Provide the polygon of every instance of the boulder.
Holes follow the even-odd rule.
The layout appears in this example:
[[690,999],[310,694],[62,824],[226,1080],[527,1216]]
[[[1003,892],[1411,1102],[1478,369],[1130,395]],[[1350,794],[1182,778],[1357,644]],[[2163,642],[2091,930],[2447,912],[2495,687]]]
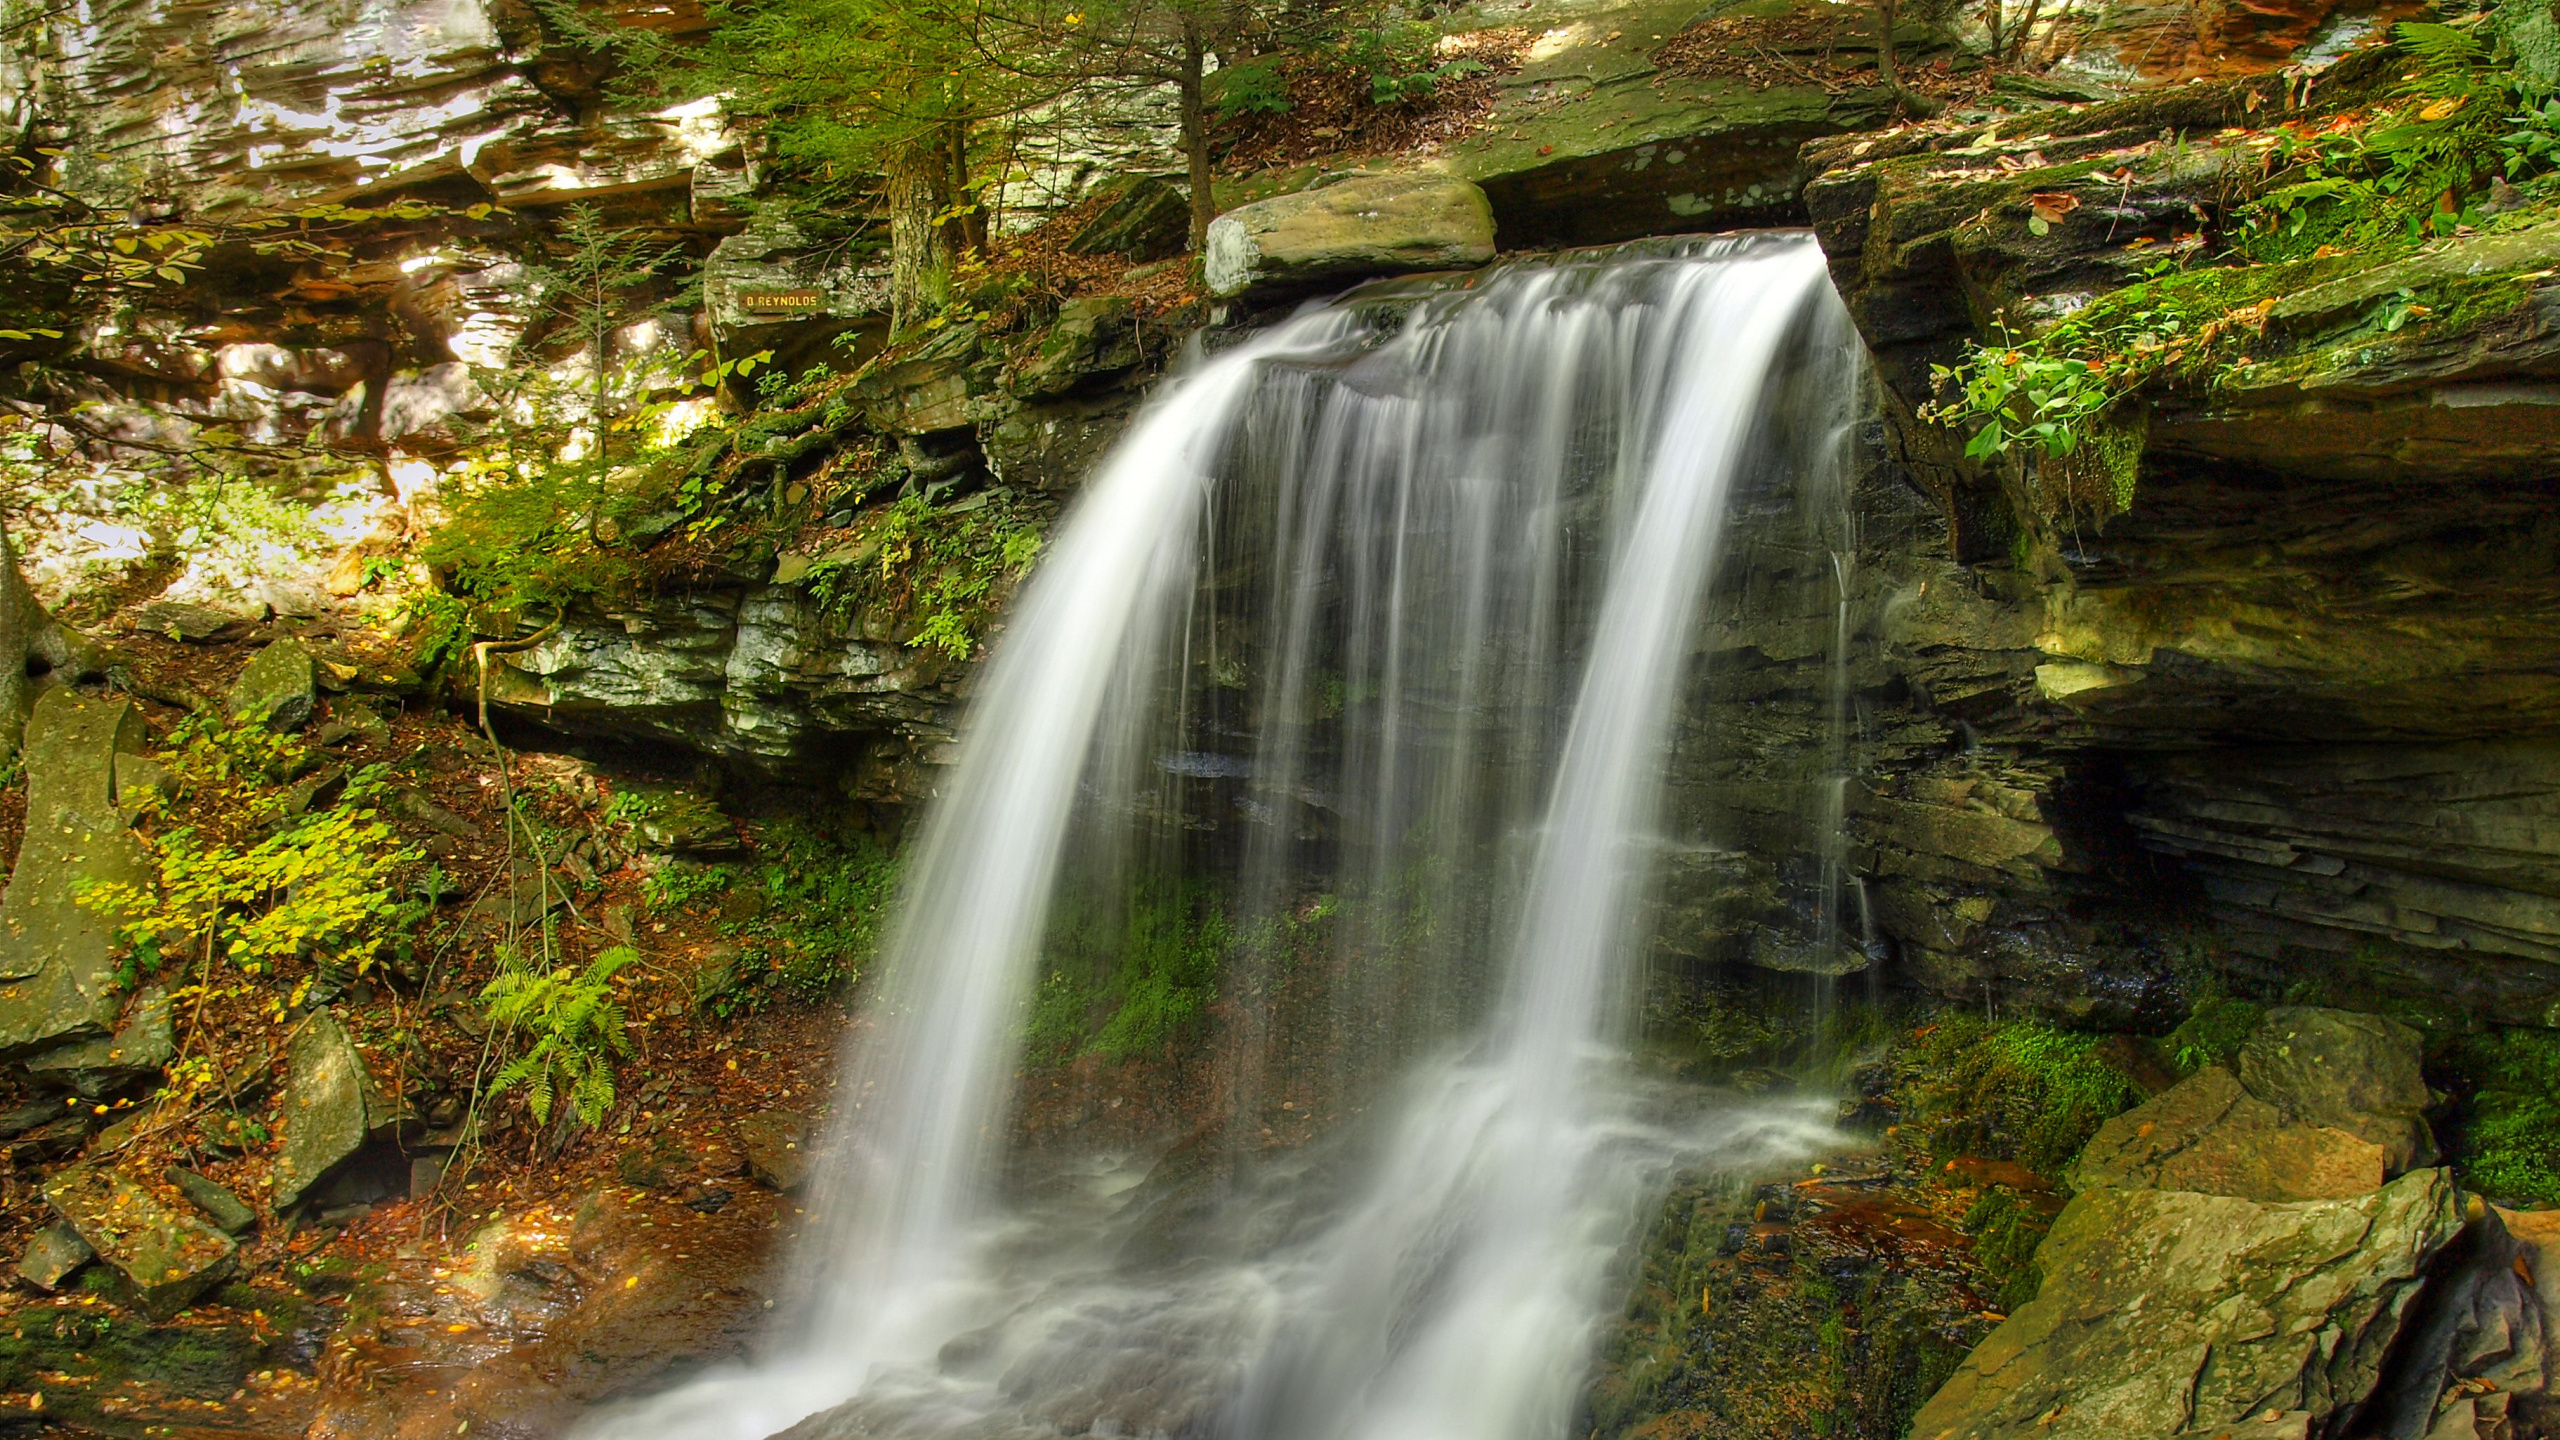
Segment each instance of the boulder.
[[132,999],[113,1035],[56,1046],[26,1059],[23,1067],[34,1077],[64,1085],[79,1094],[95,1100],[137,1082],[155,1078],[176,1056],[173,998],[166,985],[152,984]]
[[172,1166],[164,1172],[164,1178],[223,1231],[236,1236],[256,1226],[257,1217],[253,1208],[224,1186],[190,1169]]
[[785,1192],[799,1188],[807,1179],[809,1123],[805,1117],[793,1112],[771,1109],[736,1122],[735,1129],[750,1173],[760,1182]]
[[2101,1126],[2075,1164],[2070,1178],[2075,1189],[2150,1187],[2276,1201],[2350,1198],[2377,1190],[2387,1178],[2385,1149],[2337,1128],[2289,1123],[2280,1108],[2249,1092],[2229,1070],[2214,1065]]
[[2387,1168],[2393,1173],[2432,1161],[2437,1153],[2423,1114],[2431,1099],[2421,1073],[2421,1037],[2410,1026],[2378,1016],[2316,1007],[2280,1007],[2269,1011],[2238,1057],[2239,1079],[2250,1091],[2269,1100],[2303,1123],[2342,1130],[2383,1148]]
[[29,1242],[17,1267],[18,1275],[37,1289],[50,1293],[55,1290],[73,1273],[94,1258],[95,1252],[67,1222],[58,1220],[39,1229]]
[[298,1202],[322,1179],[361,1149],[368,1138],[397,1120],[392,1108],[381,1096],[359,1051],[333,1013],[322,1009],[312,1013],[294,1035],[288,1051],[288,1068],[282,1115],[283,1147],[273,1171],[271,1204],[278,1212]]
[[1056,321],[1043,333],[1036,348],[1014,366],[1006,387],[1025,399],[1046,399],[1068,394],[1095,377],[1117,375],[1139,364],[1143,356],[1136,339],[1134,303],[1122,296],[1072,299],[1061,306]]
[[2455,1188],[2447,1171],[2424,1169],[2356,1199],[2271,1204],[2192,1192],[2103,1188],[2084,1192],[2066,1205],[2035,1257],[2046,1278],[2042,1291],[1975,1349],[1913,1420],[1912,1440],[2124,1440],[2128,1437],[2234,1433],[2251,1420],[2284,1427],[2259,1434],[2323,1433],[2372,1392],[2429,1262],[2462,1228]]
[[1138,177],[1119,186],[1117,195],[1069,239],[1066,249],[1079,255],[1116,255],[1142,262],[1179,254],[1188,236],[1190,202],[1187,194],[1177,186],[1155,177]]
[[119,916],[82,904],[77,894],[93,882],[145,886],[154,882],[149,856],[114,803],[114,775],[118,751],[139,748],[142,725],[129,700],[87,700],[59,687],[39,698],[26,728],[27,822],[21,847],[0,909],[0,1055],[23,1056],[70,1042],[107,1036],[124,1008],[115,985]]
[[639,799],[633,833],[644,849],[676,855],[724,855],[741,849],[735,822],[713,802],[693,792],[677,787],[628,782],[622,788]]
[[2159,1188],[2277,1201],[2349,1198],[2376,1190],[2391,1177],[2433,1157],[2433,1144],[2421,1114],[2430,1098],[2419,1070],[2419,1038],[2407,1027],[2380,1017],[2311,1007],[2272,1009],[2241,1048],[2237,1071],[2213,1065],[2101,1126],[2074,1165],[2074,1187]]
[[1209,229],[1205,259],[1206,282],[1221,297],[1269,296],[1377,275],[1472,267],[1488,262],[1495,252],[1494,216],[1483,191],[1471,182],[1446,175],[1406,172],[1355,177],[1325,187],[1244,205],[1219,216]]
[[108,1167],[89,1165],[62,1171],[43,1187],[46,1201],[130,1288],[130,1298],[136,1306],[159,1320],[171,1317],[228,1274],[236,1247],[231,1238],[158,1194]]
[[317,668],[311,651],[299,640],[285,639],[269,645],[254,656],[225,697],[225,714],[237,721],[263,724],[279,731],[295,731],[310,721],[318,701]]
[[[2532,1216],[2514,1215],[2477,1205],[2472,1222],[2432,1268],[2435,1274],[2406,1334],[2398,1342],[2385,1381],[2359,1411],[2359,1434],[2436,1440],[2510,1440],[2520,1433],[2500,1428],[2498,1422],[2523,1418],[2510,1412],[2515,1397],[2533,1397],[2533,1406],[2551,1419],[2553,1319],[2544,1299],[2555,1289],[2540,1263],[2545,1252],[2532,1236],[2552,1234]],[[2550,1433],[2535,1425],[2521,1435]]]

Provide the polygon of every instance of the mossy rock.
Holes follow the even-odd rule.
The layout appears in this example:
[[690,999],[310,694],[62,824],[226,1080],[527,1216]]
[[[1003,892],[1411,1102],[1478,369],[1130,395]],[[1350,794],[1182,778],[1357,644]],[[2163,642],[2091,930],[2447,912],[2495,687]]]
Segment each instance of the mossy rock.
[[285,639],[268,645],[253,658],[226,696],[225,711],[236,722],[262,724],[278,731],[297,731],[310,721],[318,701],[317,665],[311,650],[298,640]]

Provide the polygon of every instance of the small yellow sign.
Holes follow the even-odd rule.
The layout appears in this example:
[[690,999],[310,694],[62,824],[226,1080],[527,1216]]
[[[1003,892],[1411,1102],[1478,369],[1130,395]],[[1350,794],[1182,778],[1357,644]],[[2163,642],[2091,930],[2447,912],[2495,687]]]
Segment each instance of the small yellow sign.
[[738,298],[740,309],[752,313],[790,313],[823,310],[826,304],[824,292],[814,289],[741,293]]

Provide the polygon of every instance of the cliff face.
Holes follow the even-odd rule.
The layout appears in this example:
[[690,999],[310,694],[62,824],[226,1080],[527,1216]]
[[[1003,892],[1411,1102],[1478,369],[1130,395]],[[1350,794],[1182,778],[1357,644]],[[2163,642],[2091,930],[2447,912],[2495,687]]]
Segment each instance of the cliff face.
[[[1935,510],[1876,551],[1869,635],[1879,657],[1870,694],[1918,746],[1889,741],[1871,754],[1866,842],[1881,915],[1914,976],[1950,994],[2019,986],[2062,1008],[2104,1006],[2170,988],[2179,970],[2207,964],[2326,978],[2353,993],[2419,993],[2510,1019],[2560,1020],[2560,839],[2554,838],[2560,561],[2546,514],[2557,375],[2549,226],[2504,227],[2377,267],[2343,260],[2250,308],[2249,356],[2207,384],[2154,386],[2135,406],[2141,454],[2123,513],[2050,505],[2035,469],[1977,464],[1914,412],[1941,393],[1930,372],[2002,317],[2063,314],[2137,278],[2182,236],[2229,222],[2264,151],[2252,129],[2297,114],[2276,79],[2197,86],[2012,130],[1813,146],[1808,204],[1840,287],[1877,357],[1899,466]],[[1927,792],[1964,797],[1939,826],[1911,823]],[[1982,841],[1995,816],[2021,826],[2012,855]]]
[[[2164,389],[2145,399],[2129,509],[2079,521],[2041,512],[2028,475],[1974,465],[1917,415],[1945,365],[1996,318],[2062,314],[2124,284],[2230,212],[2256,127],[2296,112],[2310,90],[2295,76],[2174,86],[2079,110],[2009,95],[2007,118],[1869,133],[1891,110],[1826,68],[1857,35],[1789,30],[1784,6],[1732,12],[1784,73],[1680,59],[1695,13],[1633,7],[1558,19],[1500,75],[1482,123],[1418,162],[1482,185],[1505,248],[1810,217],[1876,362],[1886,417],[1846,540],[1815,527],[1771,543],[1722,598],[1703,668],[1739,678],[1744,702],[1696,706],[1679,766],[1668,954],[1837,972],[1881,961],[1950,995],[2002,990],[2058,1010],[2128,1018],[2170,1011],[2200,966],[2318,967],[2537,1015],[2560,999],[2560,800],[2560,550],[2541,511],[2560,417],[2560,229],[2507,227],[2380,268],[2333,267],[2263,309],[2253,364],[2210,388]],[[91,322],[51,384],[108,437],[185,448],[217,428],[310,450],[306,487],[353,472],[380,492],[390,535],[414,535],[409,505],[452,456],[452,417],[481,414],[528,321],[525,260],[568,202],[597,202],[706,256],[706,316],[633,328],[624,350],[811,346],[878,321],[877,275],[745,213],[755,149],[706,104],[645,113],[616,106],[599,59],[513,0],[279,6],[122,0],[11,32],[12,123],[67,154],[64,187],[149,222],[408,196],[429,208],[292,254],[218,254],[200,283]],[[546,725],[692,749],[767,778],[842,770],[862,796],[895,805],[927,796],[970,666],[917,650],[895,625],[821,606],[806,581],[821,551],[740,554],[648,599],[584,610],[494,671],[493,703]],[[964,327],[861,383],[858,423],[937,492],[1068,493],[1180,342],[1110,302],[1075,302],[1027,335]],[[2325,12],[2315,5],[2169,37],[2162,11],[2118,5],[2078,39],[2084,71],[2151,54],[2162,78],[2262,67],[2294,52]],[[1033,205],[1057,203],[1163,149],[1142,103],[1086,137],[1045,135]],[[1801,852],[1835,813],[1851,838],[1829,903],[1760,853]],[[822,289],[821,319],[777,324],[733,303],[756,286]],[[685,33],[703,21],[685,5],[590,8],[588,21]],[[1244,183],[1243,196],[1317,183],[1306,167]],[[1846,751],[1827,750],[1834,704],[1851,720]],[[2318,84],[2364,84],[2352,57]],[[2032,196],[2072,202],[2046,224]]]

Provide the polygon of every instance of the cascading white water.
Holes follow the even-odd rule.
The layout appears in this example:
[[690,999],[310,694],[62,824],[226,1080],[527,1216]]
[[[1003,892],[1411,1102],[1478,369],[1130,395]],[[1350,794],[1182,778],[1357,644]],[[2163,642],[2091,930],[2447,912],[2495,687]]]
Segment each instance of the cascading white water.
[[[1146,411],[1068,518],[997,648],[952,778],[918,843],[865,1036],[849,1058],[790,1315],[759,1362],[592,1418],[583,1435],[647,1440],[1210,1433],[1246,1440],[1562,1437],[1633,1226],[1678,1166],[1756,1166],[1821,1134],[1810,1104],[1745,1106],[1641,1079],[1624,1054],[1670,729],[1733,492],[1833,467],[1854,394],[1855,352],[1810,240],[1766,235],[1503,268],[1472,288],[1373,292],[1308,314],[1194,368]],[[1124,890],[1169,853],[1178,872],[1223,871],[1240,924],[1266,950],[1227,981],[1233,997],[1313,993],[1341,1039],[1313,1063],[1262,1051],[1233,1058],[1218,1143],[1156,1166],[1109,1155],[1042,1192],[1000,1199],[996,1182],[1026,1007],[1069,884]],[[1259,1142],[1253,1118],[1273,1090],[1329,1093],[1336,1118],[1371,1113],[1304,1148]],[[1318,963],[1272,959],[1267,938],[1337,908],[1355,912]]]

